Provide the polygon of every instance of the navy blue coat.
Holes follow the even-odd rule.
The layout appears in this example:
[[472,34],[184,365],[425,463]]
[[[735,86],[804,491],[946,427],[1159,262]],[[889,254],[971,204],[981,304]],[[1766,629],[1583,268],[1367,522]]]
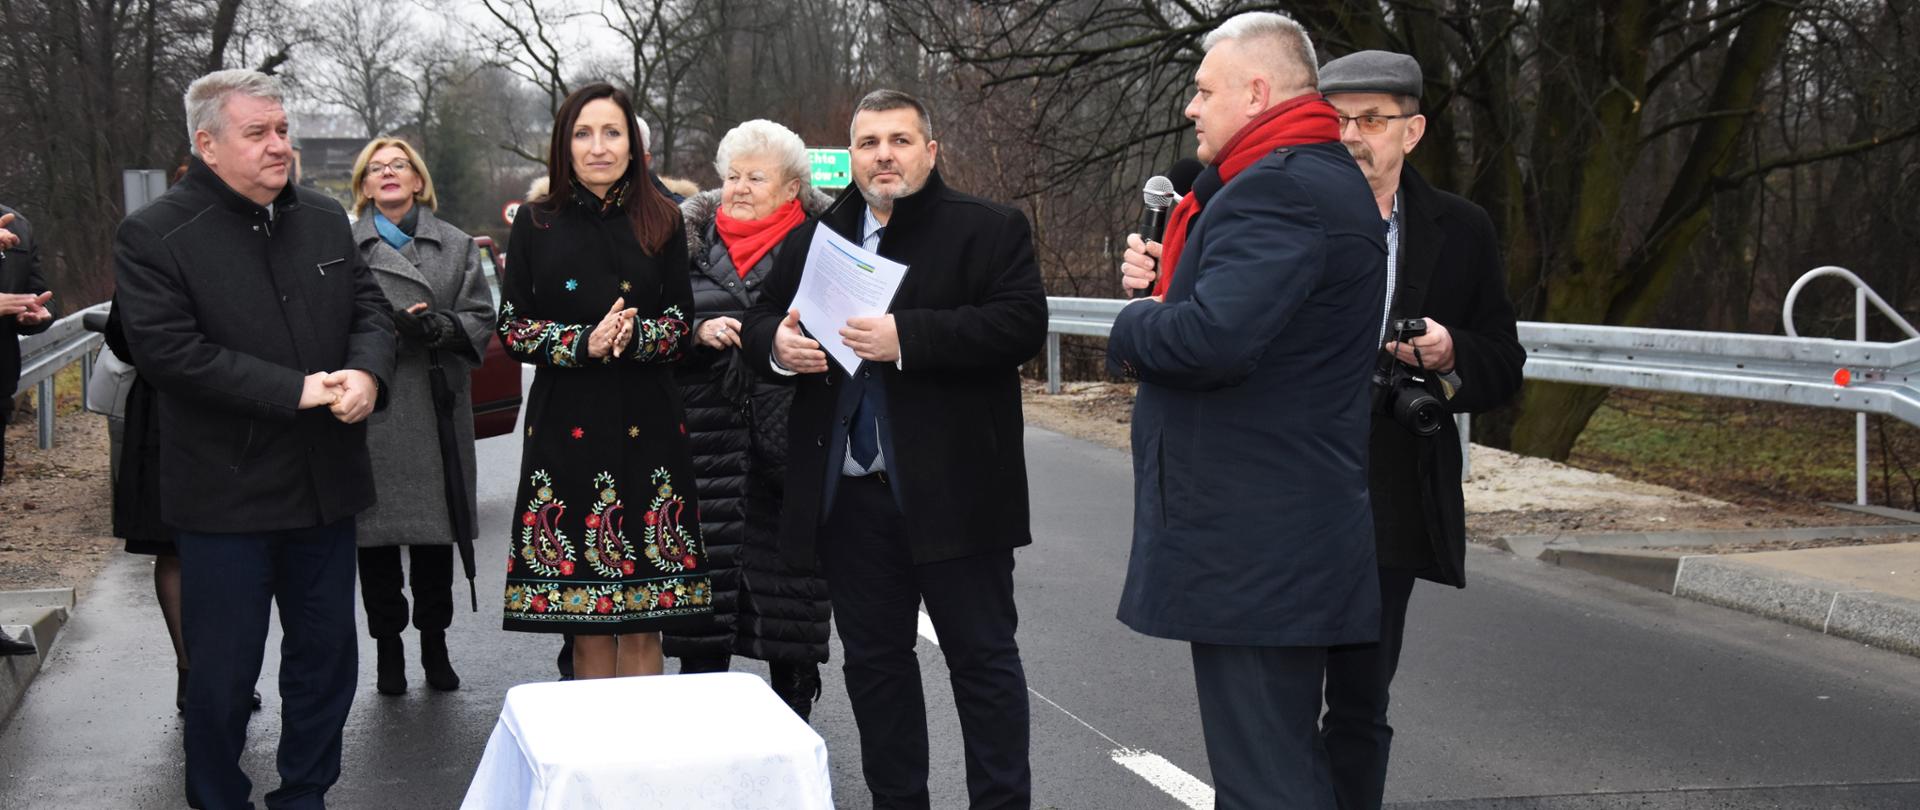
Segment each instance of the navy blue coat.
[[1214,644],[1258,646],[1319,646],[1376,641],[1379,628],[1378,584],[1367,482],[1370,382],[1385,302],[1385,228],[1362,172],[1339,142],[1278,149],[1222,186],[1217,171],[1207,170],[1193,188],[1205,206],[1194,220],[1163,304],[1144,300],[1127,306],[1116,319],[1108,348],[1110,366],[1140,380],[1132,431],[1136,490],[1133,546],[1118,618],[1147,635]]

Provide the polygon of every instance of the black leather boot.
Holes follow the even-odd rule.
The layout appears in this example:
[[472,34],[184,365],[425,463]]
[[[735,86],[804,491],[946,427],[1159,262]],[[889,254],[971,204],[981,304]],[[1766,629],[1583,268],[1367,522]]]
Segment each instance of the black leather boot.
[[460,678],[451,666],[444,631],[421,631],[422,663],[428,685],[433,689],[439,691],[453,691],[460,687]]
[[817,663],[775,665],[773,671],[772,686],[777,695],[803,720],[809,720],[813,703],[822,694],[822,684]]
[[0,656],[14,656],[33,655],[37,653],[37,647],[32,643],[27,641],[15,639],[9,635],[2,629],[0,629]]
[[408,690],[405,674],[404,649],[400,637],[376,638],[377,661],[376,666],[376,689],[380,694],[391,695],[402,695]]

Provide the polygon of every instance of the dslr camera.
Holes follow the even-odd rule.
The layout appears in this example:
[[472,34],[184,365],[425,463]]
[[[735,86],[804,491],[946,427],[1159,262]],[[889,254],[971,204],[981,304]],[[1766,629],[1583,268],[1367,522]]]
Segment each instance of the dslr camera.
[[[1375,409],[1393,417],[1397,423],[1416,436],[1429,437],[1438,433],[1446,416],[1442,402],[1427,390],[1424,371],[1397,361],[1390,361],[1386,369],[1376,371],[1373,377],[1375,388]],[[1393,342],[1403,342],[1426,333],[1425,318],[1394,319],[1389,325]]]

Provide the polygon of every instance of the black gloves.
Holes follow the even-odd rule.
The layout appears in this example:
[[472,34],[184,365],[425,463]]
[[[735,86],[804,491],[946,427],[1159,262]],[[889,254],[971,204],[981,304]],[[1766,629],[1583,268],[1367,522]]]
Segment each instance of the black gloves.
[[391,313],[396,331],[402,340],[413,345],[436,349],[456,348],[466,343],[466,337],[457,326],[451,314],[444,311],[427,311],[416,314],[403,309],[396,309]]

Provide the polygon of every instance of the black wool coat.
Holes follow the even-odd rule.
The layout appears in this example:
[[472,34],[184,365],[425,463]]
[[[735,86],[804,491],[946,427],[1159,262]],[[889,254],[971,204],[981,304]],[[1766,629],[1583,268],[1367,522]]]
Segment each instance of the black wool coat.
[[[793,390],[786,380],[771,381],[753,372],[740,349],[713,350],[697,342],[676,370],[686,406],[689,444],[698,478],[701,529],[714,582],[714,618],[709,626],[663,636],[666,655],[687,658],[718,658],[735,652],[762,660],[825,662],[828,654],[830,607],[824,579],[784,565],[778,555],[778,528],[786,466],[786,430]],[[696,335],[704,322],[718,316],[739,319],[760,297],[781,246],[769,251],[744,275],[739,273],[715,225],[721,202],[720,192],[708,190],[681,203],[687,228]],[[833,198],[809,187],[801,194],[802,208],[810,216],[825,210]]]
[[[951,190],[934,170],[922,190],[897,200],[877,252],[910,268],[888,311],[894,315],[902,351],[901,364],[861,363],[863,369],[884,379],[891,432],[887,460],[889,478],[903,515],[913,561],[919,565],[1031,544],[1019,367],[1043,348],[1047,326],[1047,306],[1028,221],[1022,211]],[[781,536],[783,555],[796,566],[815,567],[818,535],[843,464],[847,432],[838,412],[847,372],[835,364],[826,373],[798,375],[789,430],[789,464]],[[774,334],[797,290],[815,227],[824,226],[857,243],[866,205],[856,188],[849,187],[819,219],[795,229],[785,241],[762,298],[744,318],[748,358],[771,358]],[[758,372],[777,377],[769,362],[755,362]]]
[[[1463,198],[1434,188],[1409,165],[1401,174],[1401,240],[1394,312],[1396,318],[1427,317],[1447,328],[1454,343],[1455,369],[1462,385],[1449,401],[1435,378],[1428,374],[1429,388],[1450,413],[1480,413],[1500,407],[1520,389],[1525,352],[1517,339],[1516,317],[1506,290],[1503,262],[1490,218],[1482,208]],[[1440,433],[1421,439],[1400,426],[1391,415],[1376,411],[1372,424],[1369,477],[1379,560],[1383,567],[1413,570],[1422,578],[1464,588],[1465,531],[1460,438],[1453,419],[1442,420]]]
[[327,408],[297,409],[306,374],[355,368],[371,373],[382,388],[377,407],[384,408],[396,350],[388,303],[359,254],[342,207],[319,192],[289,184],[267,208],[230,189],[210,168],[195,158],[183,180],[120,224],[115,238],[116,298],[134,364],[158,392],[162,521],[178,530],[215,533],[263,532],[328,525],[364,510],[376,501],[364,423],[341,424]]

